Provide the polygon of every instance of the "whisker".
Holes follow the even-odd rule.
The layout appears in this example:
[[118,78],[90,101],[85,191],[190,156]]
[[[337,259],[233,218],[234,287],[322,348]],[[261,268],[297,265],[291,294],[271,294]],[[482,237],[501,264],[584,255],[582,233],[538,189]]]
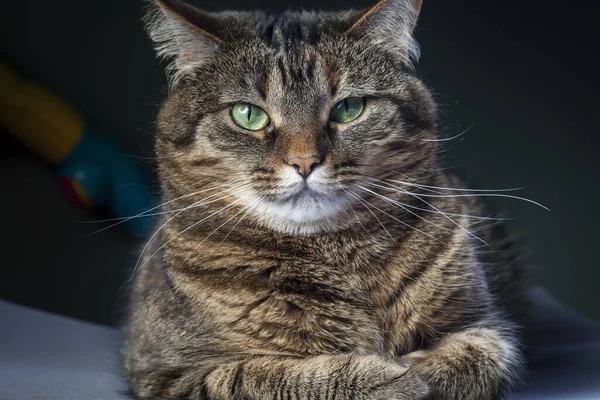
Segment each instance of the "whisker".
[[[372,206],[372,207],[388,216],[398,222],[407,227],[425,235],[434,240],[439,241],[441,241],[439,239],[403,221],[397,218],[367,201],[361,198],[362,201],[364,201]],[[389,236],[389,231],[388,234]]]
[[516,191],[524,189],[526,187],[521,187],[501,189],[482,189],[462,188],[442,187],[426,185],[395,180],[387,179],[389,181],[415,187],[430,189],[446,190],[451,191],[455,191],[478,192],[505,192]]
[[388,198],[388,197],[382,195],[371,190],[355,184],[358,187],[383,199],[387,202],[391,204],[396,205],[400,207],[404,210],[424,221],[436,227],[445,231],[450,231],[449,229],[438,225],[430,221],[414,212],[409,210],[400,203]]
[[395,240],[392,236],[381,221],[365,203],[364,200],[357,195],[353,193],[349,192],[347,192],[348,194],[358,200],[373,216],[378,222],[386,233],[390,238],[390,239]]
[[[533,204],[546,210],[551,211],[549,208],[536,201],[523,197],[505,194],[493,193],[472,193],[468,194],[419,194],[424,197],[439,198],[448,198],[471,197],[498,197],[514,199],[524,201]],[[451,190],[461,190],[454,188],[445,188]],[[519,190],[517,189],[502,189],[503,191],[508,190]],[[400,190],[405,190],[395,186],[394,187]],[[395,182],[404,183],[400,181],[393,181]],[[408,186],[418,186],[412,184]]]
[[474,125],[474,123],[472,124],[462,132],[452,137],[447,138],[435,139],[422,139],[422,141],[429,142],[444,142],[453,140],[458,138],[462,136],[468,132]]
[[157,213],[149,214],[147,215],[161,215],[170,214],[184,210],[201,207],[202,206],[213,202],[218,201],[224,198],[231,197],[231,195],[225,196],[214,200],[210,202],[205,202],[205,201],[221,195],[228,192],[233,191],[246,186],[250,183],[246,183],[241,185],[231,188],[223,190],[218,193],[208,196],[189,205],[181,208]]
[[[366,233],[369,234],[368,230],[366,228],[362,223],[359,218],[358,215],[350,203],[349,206],[349,207],[358,222]],[[348,198],[350,198],[347,191],[343,190],[345,191]]]
[[354,215],[356,219],[366,233],[369,233],[366,228],[362,223],[356,212],[352,206],[350,204],[350,208]]
[[[368,203],[373,207],[378,210],[387,215],[391,218],[407,227],[412,229],[430,238],[439,242],[441,242],[440,240],[432,235],[417,228],[405,222],[382,210],[375,206],[371,203]],[[439,227],[445,230],[448,230],[445,228]],[[426,221],[430,223],[432,223],[431,222],[424,219]]]
[[[180,211],[170,218],[157,229],[148,240],[145,245],[141,251],[139,256],[137,260],[129,282],[134,278],[138,270],[142,268],[153,256],[165,246],[168,242],[164,244],[158,249],[140,266],[138,266],[146,250],[152,241],[164,227],[165,227],[174,219],[182,213],[193,206],[197,205],[197,202],[193,204],[180,210]],[[203,205],[209,204],[235,195],[235,192],[226,196],[210,201],[206,203],[202,204]],[[228,189],[228,191],[232,191],[243,187],[248,184],[243,184],[231,189]],[[184,230],[175,237],[184,232]],[[220,193],[221,195],[224,191]],[[209,196],[211,197],[215,195]]]
[[[232,40],[235,44],[237,44],[236,40],[232,33],[227,25],[227,24],[224,23],[223,25],[229,34]],[[219,6],[218,0],[215,0],[215,2],[218,14],[219,13],[221,13],[221,10]]]
[[236,223],[220,242],[224,242],[234,230],[242,221],[248,214],[250,212],[255,209],[258,204],[263,200],[264,196],[260,196],[254,203],[244,214]]
[[430,203],[413,193],[406,191],[402,189],[398,189],[404,193],[412,196],[416,198],[432,208],[437,211],[455,225],[468,234],[477,240],[481,242],[492,249],[494,247],[490,246],[487,242],[471,232],[458,223],[444,212],[440,210],[436,207]]
[[[327,222],[331,228],[331,231],[334,232],[336,231],[336,227],[334,223],[332,222],[330,217],[329,216],[325,216],[325,218]],[[326,205],[329,209],[331,211],[331,215],[335,215],[336,213],[332,205],[330,204],[326,204]],[[337,233],[336,234],[337,236]]]
[[150,255],[146,261],[140,265],[138,271],[146,265],[152,258],[155,255],[167,245],[181,235],[186,232],[193,228],[199,224],[228,209],[232,207],[240,201],[242,200],[241,198],[228,205],[212,213],[208,216],[190,225],[181,231],[171,238]]
[[[224,226],[231,221],[236,217],[243,212],[250,207],[250,205],[247,205],[227,220],[212,231],[201,241],[197,244],[192,252],[188,255],[184,261],[184,263],[188,260],[191,255],[197,251],[199,247],[215,233],[222,227]],[[226,235],[228,236],[231,231]],[[247,214],[245,212],[244,216]],[[226,240],[224,238],[222,241]],[[233,227],[237,226],[237,224]]]
[[[489,217],[472,215],[453,213],[448,212],[444,211],[447,215],[479,220],[504,221],[514,220],[514,218],[494,217]],[[423,208],[393,200],[395,202],[402,206],[426,212],[440,214],[437,211]],[[365,184],[375,187],[392,191],[398,191],[394,186],[384,186],[372,183],[365,182]],[[384,183],[386,183],[379,180],[375,180]],[[370,178],[373,180],[375,178]]]
[[121,153],[125,156],[131,158],[145,160],[158,160],[176,158],[185,155],[185,153],[178,153],[173,155],[160,157],[152,157],[133,155],[131,154]]
[[456,164],[449,166],[431,169],[432,172],[439,171],[437,172],[442,171],[454,169],[461,167],[475,161],[484,156],[490,152],[490,150],[489,149],[482,152],[476,156],[466,161]]
[[[101,220],[91,221],[80,221],[80,223],[96,223],[107,222],[120,221],[115,223],[89,234],[89,236],[96,234],[131,220],[131,219],[143,217],[144,216],[151,211],[155,210],[173,202],[181,200],[204,192],[229,185],[225,184],[195,192],[181,196],[175,199],[170,200],[135,215],[127,217],[114,218]],[[160,216],[160,213],[155,214]]]

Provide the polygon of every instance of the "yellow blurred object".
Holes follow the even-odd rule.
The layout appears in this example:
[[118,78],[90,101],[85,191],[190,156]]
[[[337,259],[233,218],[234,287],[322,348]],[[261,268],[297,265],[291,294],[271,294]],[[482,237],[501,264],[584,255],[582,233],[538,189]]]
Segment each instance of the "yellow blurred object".
[[44,160],[53,165],[59,165],[73,149],[81,139],[84,131],[84,119],[63,101],[42,87],[33,83],[22,79],[4,63],[0,62],[0,125]]

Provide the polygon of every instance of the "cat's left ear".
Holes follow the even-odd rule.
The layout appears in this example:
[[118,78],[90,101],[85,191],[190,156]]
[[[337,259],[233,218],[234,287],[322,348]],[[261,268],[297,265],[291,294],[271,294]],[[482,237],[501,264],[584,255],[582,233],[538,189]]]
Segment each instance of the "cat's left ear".
[[347,34],[363,37],[375,45],[389,48],[400,56],[408,68],[413,69],[414,63],[418,61],[420,54],[420,48],[413,36],[414,31],[423,0],[380,0],[379,2],[359,15],[347,31]]

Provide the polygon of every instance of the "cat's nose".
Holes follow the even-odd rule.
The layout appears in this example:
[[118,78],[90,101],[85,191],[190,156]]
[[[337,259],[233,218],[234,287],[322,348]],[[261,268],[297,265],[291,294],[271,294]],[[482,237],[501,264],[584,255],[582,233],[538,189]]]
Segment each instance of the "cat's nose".
[[314,156],[309,157],[293,157],[287,160],[287,163],[295,168],[298,173],[304,178],[307,178],[317,165],[321,162],[321,158]]

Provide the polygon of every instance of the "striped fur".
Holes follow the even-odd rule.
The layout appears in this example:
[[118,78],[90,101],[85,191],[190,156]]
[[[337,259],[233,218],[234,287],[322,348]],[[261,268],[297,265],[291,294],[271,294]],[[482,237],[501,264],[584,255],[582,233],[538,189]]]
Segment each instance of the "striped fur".
[[[159,52],[177,60],[174,68],[182,68],[158,117],[156,146],[164,201],[160,228],[145,249],[135,272],[130,313],[123,350],[125,369],[136,399],[498,399],[508,393],[523,373],[520,325],[524,312],[521,272],[499,225],[482,217],[486,209],[468,197],[434,196],[440,192],[422,185],[445,188],[461,187],[459,181],[440,168],[436,141],[436,108],[428,90],[411,72],[414,50],[410,36],[421,2],[404,0],[384,0],[370,10],[333,13],[285,13],[279,16],[250,13],[205,14],[174,0],[159,0],[153,12],[151,35],[159,30]],[[320,155],[323,161],[307,181],[315,188],[315,199],[289,200],[295,172],[283,160],[296,153]],[[227,108],[238,101],[255,104],[267,111],[272,123],[261,132],[246,132],[230,121]],[[354,122],[344,125],[327,122],[329,110],[340,100],[352,96],[367,97],[366,111]],[[396,24],[402,40],[384,40],[392,28],[381,24]],[[179,29],[171,37],[186,39],[172,42],[164,29]],[[400,186],[407,178],[421,186]]]

